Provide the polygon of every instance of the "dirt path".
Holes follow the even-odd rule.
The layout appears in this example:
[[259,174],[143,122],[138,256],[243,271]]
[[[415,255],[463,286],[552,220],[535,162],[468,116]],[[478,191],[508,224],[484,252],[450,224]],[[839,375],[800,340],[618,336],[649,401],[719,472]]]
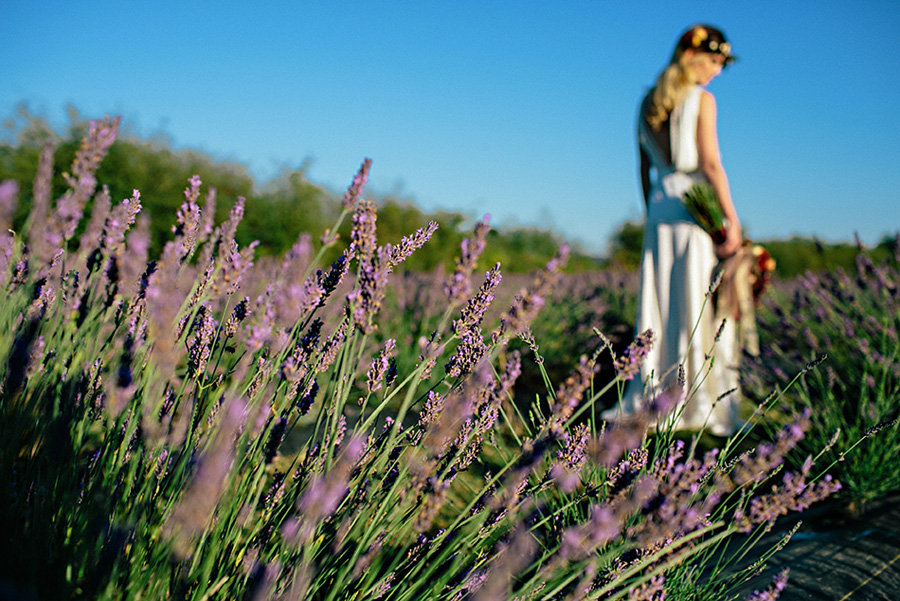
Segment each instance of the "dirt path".
[[[900,493],[874,503],[862,518],[852,519],[835,503],[826,503],[800,515],[804,523],[786,548],[773,557],[763,575],[748,584],[744,597],[755,589],[764,588],[773,575],[785,567],[790,567],[790,579],[780,598],[784,601],[812,600],[817,601],[900,601]],[[798,521],[794,519],[778,524],[776,530],[762,544],[772,544]]]

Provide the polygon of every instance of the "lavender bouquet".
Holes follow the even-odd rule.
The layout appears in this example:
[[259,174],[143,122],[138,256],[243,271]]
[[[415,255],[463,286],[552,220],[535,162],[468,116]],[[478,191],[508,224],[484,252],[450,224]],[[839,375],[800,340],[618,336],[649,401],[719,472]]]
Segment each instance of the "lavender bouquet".
[[721,244],[726,239],[726,219],[720,203],[712,186],[706,183],[697,183],[684,193],[684,204],[697,222],[712,238],[716,244]]

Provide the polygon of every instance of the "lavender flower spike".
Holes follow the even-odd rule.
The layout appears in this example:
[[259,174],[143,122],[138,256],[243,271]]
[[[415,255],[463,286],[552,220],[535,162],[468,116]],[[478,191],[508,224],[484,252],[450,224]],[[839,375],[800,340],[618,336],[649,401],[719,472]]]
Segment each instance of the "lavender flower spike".
[[371,166],[371,159],[366,158],[357,173],[352,183],[343,197],[342,205],[345,210],[353,210],[356,206],[360,198],[363,189],[368,180],[368,177]]
[[5,180],[0,185],[0,285],[4,284],[7,270],[12,259],[12,254],[14,246],[14,235],[9,229],[12,224],[12,218],[17,204],[18,196],[18,184],[13,180]]
[[[348,485],[353,467],[362,455],[365,447],[364,439],[360,437],[354,437],[347,444],[346,448],[328,473],[317,475],[310,483],[296,504],[299,514],[296,525],[298,526],[296,543],[305,544],[315,531],[323,518],[331,516],[348,492]],[[289,530],[293,529],[289,523]]]
[[396,341],[393,339],[388,339],[385,343],[383,350],[379,354],[372,362],[371,366],[367,373],[367,388],[370,393],[376,392],[382,388],[387,373],[390,366],[391,357],[396,347]]
[[567,244],[562,244],[557,253],[536,276],[530,289],[523,289],[520,294],[516,296],[511,306],[500,318],[500,325],[491,335],[492,343],[496,344],[502,340],[525,331],[545,303],[545,298],[559,279],[559,272],[566,264],[569,254],[569,248]]
[[654,334],[651,329],[647,329],[646,331],[636,337],[635,339],[615,362],[615,367],[618,377],[624,380],[632,380],[639,372],[644,360],[652,348],[654,340]]
[[389,258],[390,267],[392,268],[402,263],[426,242],[430,239],[439,226],[436,222],[431,221],[426,228],[420,228],[411,236],[404,236],[396,247],[390,247]]
[[499,262],[492,269],[486,272],[484,282],[476,295],[470,299],[467,305],[461,312],[459,319],[455,320],[452,325],[454,333],[460,335],[472,328],[480,325],[486,311],[495,297],[494,291],[501,282],[502,278]]
[[0,185],[0,231],[4,231],[11,227],[14,214],[17,206],[19,185],[15,180],[4,180]]
[[360,198],[358,206],[352,218],[353,224],[349,253],[351,257],[356,257],[360,264],[371,261],[377,247],[376,232],[377,210],[374,202]]
[[456,259],[456,267],[454,273],[444,287],[444,292],[452,302],[463,302],[469,297],[471,286],[469,279],[476,266],[479,257],[485,248],[487,235],[490,230],[489,221],[490,215],[485,215],[482,221],[476,224],[473,237],[464,239],[461,243],[461,256]]
[[786,586],[788,579],[789,569],[785,568],[774,578],[772,584],[766,589],[762,591],[756,591],[749,596],[746,601],[775,601],[780,595]]

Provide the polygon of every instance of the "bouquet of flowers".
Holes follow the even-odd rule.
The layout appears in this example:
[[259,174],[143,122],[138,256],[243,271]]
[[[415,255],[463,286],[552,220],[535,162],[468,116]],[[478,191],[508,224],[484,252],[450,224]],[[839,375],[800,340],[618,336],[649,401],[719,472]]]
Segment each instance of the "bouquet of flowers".
[[775,270],[775,261],[765,247],[746,240],[735,254],[720,262],[721,280],[712,297],[713,306],[718,318],[736,319],[739,340],[743,349],[754,356],[759,354],[759,342],[756,327],[755,312]]
[[685,192],[683,200],[685,205],[696,221],[712,238],[715,244],[720,244],[726,240],[726,220],[721,206],[711,185],[702,182],[695,184]]
[[754,261],[751,271],[752,292],[754,303],[758,306],[761,298],[766,289],[770,285],[772,275],[776,267],[776,263],[774,259],[766,248],[759,244],[753,244],[751,250]]

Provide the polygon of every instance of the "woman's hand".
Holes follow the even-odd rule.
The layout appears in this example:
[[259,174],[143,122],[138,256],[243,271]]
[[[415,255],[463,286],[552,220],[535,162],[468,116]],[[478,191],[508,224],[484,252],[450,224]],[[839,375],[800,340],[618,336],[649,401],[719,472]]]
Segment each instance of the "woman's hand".
[[741,246],[743,242],[740,225],[738,224],[731,225],[727,228],[725,241],[716,246],[716,254],[719,259],[725,259],[735,254]]

